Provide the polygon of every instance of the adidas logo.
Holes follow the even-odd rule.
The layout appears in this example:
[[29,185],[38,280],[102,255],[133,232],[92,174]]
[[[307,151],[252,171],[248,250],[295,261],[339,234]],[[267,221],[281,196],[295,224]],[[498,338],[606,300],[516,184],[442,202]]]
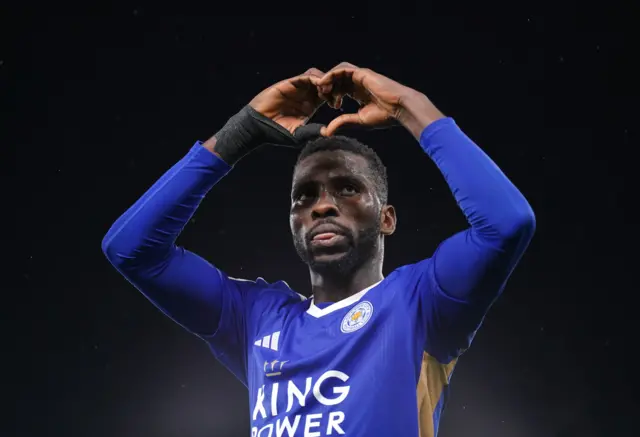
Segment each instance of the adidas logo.
[[273,333],[273,334],[265,336],[261,339],[256,340],[253,344],[256,346],[272,349],[270,350],[278,351],[278,343],[280,334],[280,330]]

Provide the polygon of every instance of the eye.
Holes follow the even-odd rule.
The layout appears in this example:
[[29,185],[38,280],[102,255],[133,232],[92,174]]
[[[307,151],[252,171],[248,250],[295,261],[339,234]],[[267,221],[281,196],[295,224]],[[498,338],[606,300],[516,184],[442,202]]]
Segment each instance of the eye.
[[310,188],[307,188],[299,190],[298,191],[294,193],[293,199],[295,202],[302,203],[307,201],[315,197],[315,195],[314,191]]
[[355,186],[351,184],[344,184],[340,189],[340,195],[343,196],[348,197],[356,195],[359,193],[359,189]]

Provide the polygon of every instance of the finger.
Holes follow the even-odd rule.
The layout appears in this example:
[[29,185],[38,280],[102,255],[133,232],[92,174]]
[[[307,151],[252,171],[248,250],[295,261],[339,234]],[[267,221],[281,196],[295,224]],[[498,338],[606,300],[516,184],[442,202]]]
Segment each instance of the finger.
[[385,77],[376,72],[367,68],[361,68],[354,72],[352,78],[353,83],[358,86],[364,89],[369,89],[367,82],[378,81],[382,78],[383,79]]
[[[342,62],[335,66],[326,73],[322,74],[321,78],[313,78],[312,81],[316,86],[327,86],[331,85],[335,77],[344,75],[347,71],[352,73],[360,68],[348,62]],[[323,92],[331,92],[331,88],[327,90],[323,90]]]
[[339,73],[336,75],[342,75],[344,71],[352,71],[352,72],[359,69],[359,67],[355,65],[348,62],[342,62],[331,68],[328,72],[323,75],[323,77],[326,77],[333,73]]
[[311,75],[303,74],[298,76],[293,77],[286,80],[284,82],[297,89],[308,89],[315,86],[312,81],[312,78],[317,77]]
[[[354,71],[358,69],[358,67],[348,62],[342,62],[331,68],[328,73],[323,74],[323,79],[322,85],[326,86],[332,84],[337,78],[345,75],[345,71]],[[325,83],[329,80],[330,84]],[[327,92],[331,92],[330,88]]]
[[312,80],[315,85],[318,85],[321,81],[326,84],[327,80],[327,76],[328,76],[333,72],[339,70],[349,69],[354,70],[359,68],[353,64],[346,62],[341,62],[326,73],[322,73],[319,77],[320,79],[314,77]]
[[349,124],[364,124],[358,113],[348,113],[340,116],[331,121],[327,127],[323,130],[322,134],[325,136],[330,136],[334,134],[339,127]]
[[302,125],[294,130],[293,135],[296,140],[299,144],[306,142],[319,136],[325,127],[322,124],[315,123],[308,124]]
[[311,86],[315,86],[311,79],[315,79],[323,77],[326,73],[314,67],[310,68],[302,74],[289,79],[287,80],[296,86],[304,87],[305,88]]
[[310,78],[311,83],[317,87],[320,98],[327,101],[332,108],[337,109],[341,108],[344,95],[350,94],[353,89],[353,83],[351,77],[353,73],[359,68],[353,64],[346,62],[342,62],[332,68],[328,73],[320,75],[315,75],[320,71],[316,69],[309,70],[316,70],[314,75]]
[[327,98],[318,89],[312,81],[312,79],[321,77],[324,73],[317,69],[309,69],[304,74],[289,79],[276,88],[282,93],[282,94],[291,98],[301,101],[311,101],[315,107]]
[[336,78],[346,76],[350,76],[354,74],[358,69],[357,67],[336,67],[328,72],[323,76],[319,79],[311,79],[317,86],[322,86],[332,84]]
[[322,82],[323,76],[319,77],[312,76],[310,79],[311,83],[315,86],[320,94],[324,96],[327,96],[331,94],[333,90],[333,85],[332,81],[328,81]]
[[310,68],[301,76],[321,77],[325,75],[325,72],[322,71],[314,67]]
[[359,69],[354,71],[350,78],[351,83],[351,87],[348,93],[350,97],[354,99],[360,104],[367,104],[365,103],[371,99],[370,90],[366,83],[371,81],[370,77],[372,73],[371,70],[365,69]]
[[340,109],[342,106],[344,95],[342,94],[332,94],[328,96],[328,103],[331,108],[336,109]]
[[360,68],[351,63],[343,61],[332,68],[330,71],[342,69],[347,68],[357,69]]
[[[328,100],[326,95],[322,94],[313,83],[311,79],[316,79],[322,77],[325,73],[317,68],[312,67],[300,75],[289,79],[288,81],[295,89],[295,91],[286,91],[282,94],[289,97],[296,104],[292,105],[299,111],[296,116],[305,115],[304,125],[305,125],[323,103]],[[280,90],[287,90],[286,86]]]
[[366,104],[370,99],[370,92],[368,84],[378,76],[378,74],[366,68],[359,68],[353,69],[349,66],[341,69],[337,69],[332,72],[327,73],[326,77],[333,76],[332,81],[332,95],[348,95],[361,104]]
[[[341,107],[343,98],[344,96],[353,94],[354,90],[354,85],[352,78],[353,70],[349,69],[338,70],[322,79],[313,79],[312,82],[316,83],[319,91],[329,103],[331,107],[338,109]],[[328,82],[322,83],[323,80]]]
[[320,80],[318,87],[325,96],[330,96],[327,100],[331,102],[331,106],[337,109],[341,108],[342,101],[344,96],[349,95],[353,97],[356,94],[363,94],[361,93],[357,93],[356,85],[353,80],[353,75],[359,70],[354,70],[350,67],[346,67],[343,69],[335,70],[332,72],[326,74],[324,78]]

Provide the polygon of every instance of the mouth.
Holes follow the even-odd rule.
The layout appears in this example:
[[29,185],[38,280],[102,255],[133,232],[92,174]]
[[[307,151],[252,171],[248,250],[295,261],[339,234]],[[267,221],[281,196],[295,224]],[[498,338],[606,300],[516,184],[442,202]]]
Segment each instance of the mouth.
[[346,238],[342,235],[331,232],[325,232],[314,235],[311,241],[311,246],[318,246],[327,247],[332,246],[341,242]]
[[330,224],[324,224],[318,226],[310,232],[309,239],[310,246],[321,247],[327,247],[342,243],[347,239],[343,230],[338,226]]

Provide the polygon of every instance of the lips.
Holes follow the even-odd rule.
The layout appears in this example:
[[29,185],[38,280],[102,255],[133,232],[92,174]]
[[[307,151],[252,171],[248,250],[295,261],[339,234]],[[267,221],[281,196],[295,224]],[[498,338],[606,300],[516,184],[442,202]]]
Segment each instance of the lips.
[[326,241],[336,237],[337,236],[344,236],[344,231],[339,227],[335,225],[329,224],[322,224],[313,229],[309,234],[309,241]]

